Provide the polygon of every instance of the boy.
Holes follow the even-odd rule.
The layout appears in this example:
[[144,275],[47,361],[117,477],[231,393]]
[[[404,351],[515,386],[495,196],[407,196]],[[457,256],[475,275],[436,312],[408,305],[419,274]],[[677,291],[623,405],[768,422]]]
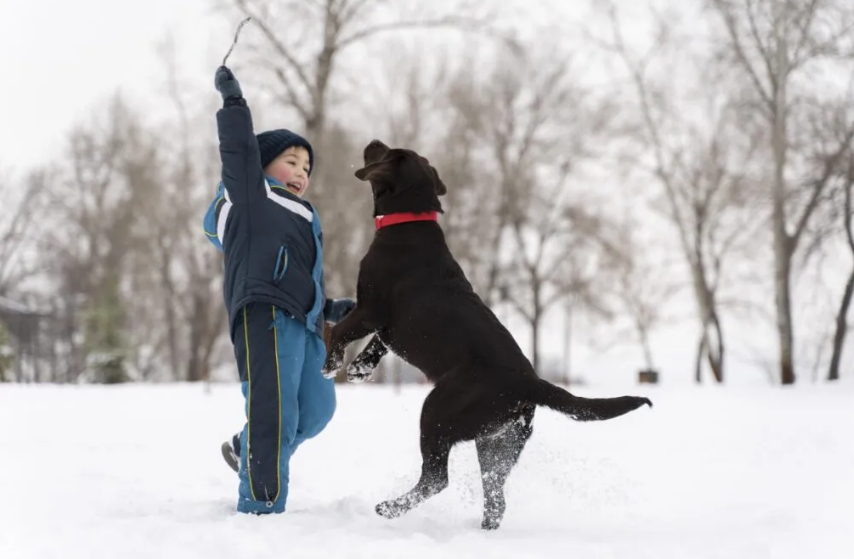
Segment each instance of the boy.
[[223,65],[216,70],[215,85],[223,100],[223,107],[216,113],[222,169],[217,195],[204,217],[204,229],[210,241],[224,253],[224,296],[229,318],[229,328],[239,371],[247,420],[243,430],[222,446],[224,455],[240,477],[237,511],[249,513],[284,513],[287,500],[290,456],[302,442],[317,435],[331,419],[336,405],[333,381],[320,374],[327,355],[322,336],[325,321],[337,322],[355,306],[350,299],[326,300],[324,290],[322,260],[322,234],[317,211],[304,200],[314,163],[314,154],[309,141],[283,128],[254,135],[250,111],[232,71]]

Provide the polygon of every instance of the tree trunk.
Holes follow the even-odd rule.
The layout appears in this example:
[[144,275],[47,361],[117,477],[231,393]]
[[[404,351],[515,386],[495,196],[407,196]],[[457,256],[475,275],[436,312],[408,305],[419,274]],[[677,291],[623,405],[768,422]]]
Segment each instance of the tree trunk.
[[791,311],[790,286],[790,257],[779,241],[775,241],[775,298],[777,317],[777,328],[779,344],[780,358],[781,383],[786,385],[795,383],[794,362],[793,333]]
[[717,352],[715,353],[713,344],[709,343],[707,349],[707,358],[715,380],[721,385],[724,381],[724,343],[720,321],[716,311],[712,311],[710,326],[714,326],[714,330],[717,343]]
[[708,339],[706,333],[706,328],[704,326],[700,336],[699,343],[697,350],[695,362],[695,380],[696,384],[702,384],[702,365],[703,357],[706,352],[706,348]]
[[[499,191],[499,199],[496,218],[497,222],[489,240],[487,250],[483,253],[488,255],[490,261],[488,265],[487,282],[484,291],[484,303],[491,308],[497,303],[503,303],[507,296],[506,289],[503,285],[499,285],[501,244],[502,235],[507,225],[509,209],[508,198],[509,198],[507,181],[501,181],[501,187]],[[495,300],[496,290],[499,290],[498,301]]]
[[204,349],[200,357],[200,362],[201,378],[206,381],[210,380],[211,363],[217,343],[220,338],[220,332],[223,324],[227,324],[227,312],[224,305],[218,305],[206,316],[204,333],[202,345]]
[[189,322],[189,332],[188,357],[186,373],[186,380],[189,382],[196,382],[202,380],[201,376],[201,361],[200,356],[203,350],[202,343],[202,338],[204,329],[204,316],[200,311],[199,305],[200,295],[194,292]]
[[14,336],[12,339],[14,345],[13,352],[15,367],[15,382],[20,384],[24,382],[22,359],[22,350],[21,343],[18,337]]
[[564,358],[563,366],[564,372],[564,381],[566,386],[570,386],[571,380],[571,358],[572,312],[572,306],[568,304],[566,308],[565,321]]
[[793,334],[790,283],[792,240],[786,230],[786,215],[785,206],[786,198],[785,177],[784,173],[787,154],[786,109],[787,105],[786,90],[786,77],[789,71],[786,43],[782,33],[782,21],[775,22],[777,74],[778,78],[774,88],[771,140],[774,162],[773,207],[772,215],[775,270],[775,298],[780,359],[781,383],[785,385],[795,384]]
[[177,299],[169,268],[169,256],[164,253],[163,257],[165,261],[161,263],[162,267],[161,274],[162,286],[165,292],[163,299],[167,330],[170,370],[170,380],[175,381],[179,380],[180,376],[180,370],[179,341],[176,312],[176,303]]
[[539,337],[540,321],[539,312],[535,311],[531,325],[531,333],[532,355],[531,362],[535,372],[539,375],[539,353],[538,349],[539,345]]
[[[701,331],[700,342],[695,362],[695,380],[698,384],[702,382],[702,361],[705,354],[716,382],[723,383],[724,377],[723,342],[722,327],[718,318],[713,290],[709,285],[703,260],[702,248],[698,243],[694,248],[694,255],[689,260],[691,267],[694,291],[701,323]],[[716,346],[710,338],[710,330],[713,326],[714,330]],[[695,239],[701,239],[699,230]],[[718,352],[714,351],[717,346]]]
[[851,274],[846,285],[839,311],[836,320],[836,330],[834,338],[832,355],[828,378],[829,381],[839,380],[839,370],[844,343],[847,333],[847,318],[848,312],[854,293],[854,269]]
[[[836,323],[837,329],[834,337],[833,352],[828,377],[829,381],[838,380],[841,357],[847,332],[847,316],[854,292],[854,270],[852,270],[845,288]],[[854,186],[854,158],[849,161],[848,176],[848,182],[845,186],[844,195],[844,219],[845,231],[849,249],[854,257],[854,231],[852,225],[852,190]]]
[[203,292],[197,292],[193,297],[192,310],[189,318],[190,324],[188,359],[186,371],[186,378],[188,382],[208,381],[210,376],[210,361],[215,343],[219,335],[219,330],[214,324],[218,325],[218,320],[214,323],[211,314],[215,314],[218,318],[223,310],[211,311],[209,302]]
[[[724,381],[724,345],[721,326],[716,312],[712,311],[701,325],[701,331],[700,342],[696,356],[695,363],[695,380],[699,385],[702,381],[702,365],[703,357],[706,357],[714,379],[717,383],[722,384]],[[713,330],[716,344],[712,344],[709,331],[714,326]]]
[[204,380],[202,355],[204,351],[203,338],[204,332],[206,328],[205,321],[205,316],[200,312],[198,298],[194,294],[193,311],[190,318],[189,346],[186,379],[189,383]]
[[539,360],[539,339],[542,316],[542,304],[540,298],[541,289],[539,283],[536,278],[532,278],[533,311],[531,317],[531,323],[532,365],[536,374],[540,375]]
[[645,362],[647,370],[651,371],[654,370],[654,366],[651,347],[649,337],[649,333],[647,328],[640,328],[639,332],[644,355]]

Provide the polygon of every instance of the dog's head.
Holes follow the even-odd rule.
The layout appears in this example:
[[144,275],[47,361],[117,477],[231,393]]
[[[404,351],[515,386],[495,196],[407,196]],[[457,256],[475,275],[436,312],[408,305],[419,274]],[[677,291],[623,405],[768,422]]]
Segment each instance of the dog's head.
[[390,148],[378,140],[374,140],[364,149],[364,167],[354,173],[359,180],[371,182],[374,201],[374,216],[405,212],[443,211],[439,197],[447,193],[447,189],[434,167],[430,165],[427,159],[408,149]]

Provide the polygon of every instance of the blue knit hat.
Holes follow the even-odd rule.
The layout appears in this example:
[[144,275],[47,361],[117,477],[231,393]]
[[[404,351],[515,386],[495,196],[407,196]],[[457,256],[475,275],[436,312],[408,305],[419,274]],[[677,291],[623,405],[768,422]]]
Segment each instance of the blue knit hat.
[[262,169],[264,168],[284,151],[290,147],[298,146],[307,149],[309,156],[309,177],[314,169],[314,157],[313,150],[310,143],[303,137],[287,129],[278,129],[276,130],[266,131],[255,136],[258,142],[260,152]]

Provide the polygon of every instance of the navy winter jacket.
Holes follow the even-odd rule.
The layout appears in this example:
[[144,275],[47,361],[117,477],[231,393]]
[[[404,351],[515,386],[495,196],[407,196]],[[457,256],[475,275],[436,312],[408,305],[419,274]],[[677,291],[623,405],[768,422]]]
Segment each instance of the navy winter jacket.
[[205,232],[209,240],[224,253],[225,266],[223,291],[231,329],[245,304],[255,302],[269,303],[278,307],[323,337],[325,294],[322,260],[322,230],[317,212],[309,203],[287,192],[283,185],[264,175],[249,108],[244,105],[227,105],[217,112],[217,121],[222,173],[216,196],[203,219]]

